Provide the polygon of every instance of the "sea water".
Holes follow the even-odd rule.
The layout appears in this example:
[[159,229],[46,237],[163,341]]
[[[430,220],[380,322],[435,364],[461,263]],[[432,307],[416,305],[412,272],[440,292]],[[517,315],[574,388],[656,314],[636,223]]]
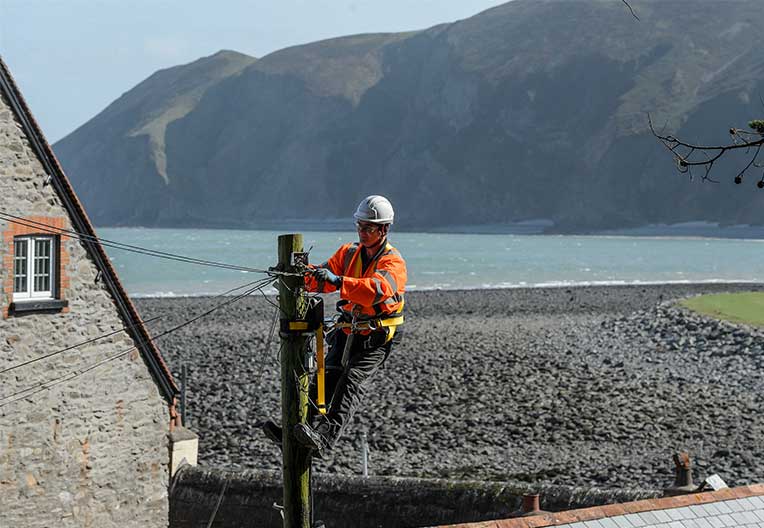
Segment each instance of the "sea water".
[[[392,232],[390,239],[407,261],[409,290],[497,288],[606,284],[638,284],[647,283],[764,281],[764,241],[752,239],[731,239],[675,237],[582,236],[487,234],[447,234]],[[277,263],[277,236],[289,231],[119,228],[101,228],[96,231],[102,239],[128,244],[157,251],[251,268],[265,269]],[[260,274],[192,264],[154,257],[106,246],[107,252],[129,294],[136,296],[170,296],[215,295],[258,279]],[[305,250],[310,249],[310,263],[322,263],[342,244],[357,239],[352,227],[346,232],[303,232]]]

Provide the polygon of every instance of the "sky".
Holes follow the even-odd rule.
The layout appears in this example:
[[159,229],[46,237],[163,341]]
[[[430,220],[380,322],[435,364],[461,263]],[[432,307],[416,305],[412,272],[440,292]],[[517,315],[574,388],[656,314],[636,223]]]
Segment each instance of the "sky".
[[9,67],[49,142],[54,143],[93,117],[120,96],[157,70],[189,62],[227,48],[259,58],[285,47],[343,35],[414,30],[466,18],[507,1],[502,0],[235,0],[6,0],[0,0],[0,54]]

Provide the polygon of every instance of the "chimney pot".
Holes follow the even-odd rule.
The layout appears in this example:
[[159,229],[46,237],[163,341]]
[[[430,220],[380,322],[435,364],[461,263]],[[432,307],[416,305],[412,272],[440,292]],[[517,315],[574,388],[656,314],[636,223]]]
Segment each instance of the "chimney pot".
[[540,494],[523,494],[521,505],[519,510],[512,512],[511,517],[521,517],[537,515],[548,513],[540,509]]
[[696,491],[697,487],[693,483],[691,466],[691,462],[688,453],[682,452],[673,455],[673,459],[675,464],[675,482],[672,486],[664,490],[664,496],[672,496],[692,493]]
[[535,513],[540,511],[540,503],[539,494],[527,494],[522,497],[522,510],[524,514],[531,513]]

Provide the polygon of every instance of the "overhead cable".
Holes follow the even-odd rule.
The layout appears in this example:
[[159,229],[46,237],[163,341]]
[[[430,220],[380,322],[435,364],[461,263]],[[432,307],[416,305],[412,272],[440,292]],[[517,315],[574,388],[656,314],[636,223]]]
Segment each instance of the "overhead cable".
[[163,316],[157,316],[141,322],[137,324],[121,327],[113,331],[96,337],[67,347],[11,366],[0,371],[0,375],[19,368],[60,354],[95,342],[125,331],[139,327],[162,318]]
[[[143,342],[139,345],[134,346],[83,368],[45,382],[40,383],[0,398],[0,408],[30,397],[59,384],[72,380],[102,365],[125,356],[147,343]],[[242,293],[214,306],[210,309],[167,330],[148,339],[152,342],[189,325],[207,316],[217,310],[240,300],[265,287],[274,281],[271,277],[257,281],[258,284]]]
[[105,247],[109,247],[126,251],[185,263],[252,273],[261,273],[274,276],[278,275],[291,276],[302,276],[302,273],[292,273],[274,270],[267,270],[186,256],[114,241],[53,226],[0,211],[0,218],[12,223],[35,229],[51,234],[63,235],[86,242],[96,242]]
[[[155,321],[166,316],[156,316],[136,324],[122,327],[113,331],[59,350],[13,365],[0,371],[0,374],[2,374],[16,369],[63,353],[92,343],[119,333],[139,327]],[[253,285],[263,280],[263,278],[258,281],[253,281],[231,289],[225,292],[218,294],[212,298],[217,298],[229,295],[234,292]]]

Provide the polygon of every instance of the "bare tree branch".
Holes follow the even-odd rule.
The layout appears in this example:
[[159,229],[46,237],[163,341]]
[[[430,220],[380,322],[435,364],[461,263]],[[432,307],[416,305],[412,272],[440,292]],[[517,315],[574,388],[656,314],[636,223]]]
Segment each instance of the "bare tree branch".
[[[724,145],[701,145],[685,142],[671,135],[656,132],[649,114],[648,121],[651,132],[673,156],[679,173],[686,174],[693,178],[692,167],[701,167],[705,170],[701,180],[719,183],[710,177],[711,172],[716,162],[729,152],[743,149],[745,155],[751,156],[747,163],[733,179],[736,184],[741,184],[744,176],[751,168],[761,168],[761,164],[757,162],[764,143],[764,120],[754,120],[749,123],[750,130],[732,128],[728,131],[732,137],[732,143]],[[758,189],[764,188],[764,174],[757,184]]]
[[623,4],[624,3],[631,13],[631,14],[635,19],[640,20],[630,5],[627,1],[628,0],[622,0]]

